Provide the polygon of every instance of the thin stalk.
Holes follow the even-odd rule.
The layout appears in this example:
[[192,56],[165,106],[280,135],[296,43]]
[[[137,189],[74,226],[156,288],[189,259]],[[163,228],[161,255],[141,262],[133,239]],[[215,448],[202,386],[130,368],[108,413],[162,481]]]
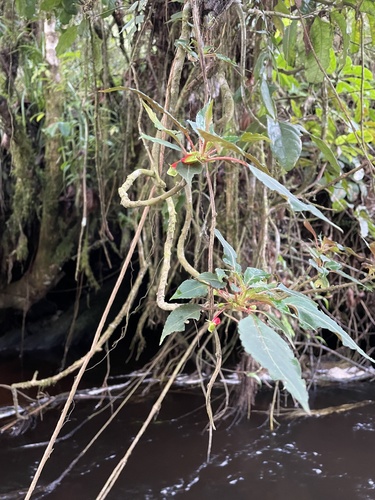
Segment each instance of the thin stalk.
[[183,355],[180,361],[177,365],[157,400],[153,406],[148,416],[123,457],[112,472],[110,476],[96,498],[96,500],[104,500],[110,492],[125,466],[129,458],[143,435],[154,418],[159,412],[163,401],[167,395],[171,387],[181,370],[188,360],[194,349],[203,335],[207,330],[208,325],[206,323],[199,331]]
[[[64,424],[72,403],[79,384],[90,361],[97,351],[98,342],[113,303],[122,282],[124,278],[139,239],[150,208],[146,207],[143,212],[137,230],[131,243],[130,248],[123,265],[104,312],[100,321],[92,342],[90,349],[83,359],[82,364],[73,384],[67,400],[61,412],[60,417],[46,449],[43,455],[26,495],[25,500],[29,500],[35,488],[46,463],[53,451],[54,444]],[[151,198],[153,190],[151,190],[150,196]]]

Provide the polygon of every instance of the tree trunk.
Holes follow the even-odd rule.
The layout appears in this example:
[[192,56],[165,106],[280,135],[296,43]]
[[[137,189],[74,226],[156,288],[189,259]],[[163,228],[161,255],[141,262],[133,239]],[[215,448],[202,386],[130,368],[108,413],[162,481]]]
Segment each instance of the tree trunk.
[[[42,298],[57,283],[61,276],[61,267],[72,254],[75,246],[77,227],[69,228],[59,213],[59,199],[63,185],[63,180],[59,150],[61,146],[58,131],[51,137],[47,135],[45,143],[44,169],[41,173],[42,183],[40,228],[36,252],[25,274],[17,281],[11,283],[4,289],[0,291],[0,308],[6,308],[10,307],[27,311],[30,306]],[[64,97],[60,85],[59,62],[56,53],[58,38],[55,28],[55,21],[52,19],[44,21],[45,45],[46,61],[48,65],[44,92],[45,100],[45,127],[47,128],[60,120],[63,113],[63,101]]]

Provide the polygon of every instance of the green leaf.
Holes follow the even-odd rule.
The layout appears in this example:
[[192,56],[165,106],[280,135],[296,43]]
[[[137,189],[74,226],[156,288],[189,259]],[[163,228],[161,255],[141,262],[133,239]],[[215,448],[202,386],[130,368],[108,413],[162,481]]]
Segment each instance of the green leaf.
[[283,38],[283,50],[285,59],[289,66],[294,66],[296,57],[297,49],[297,29],[298,25],[297,21],[293,21],[290,25],[286,27],[285,32]]
[[78,12],[76,5],[76,0],[62,0],[63,7],[66,12],[67,13],[71,15],[76,15]]
[[[212,287],[216,289],[220,289],[225,288],[226,284],[222,281],[223,277],[219,277],[217,274],[208,272],[206,272],[199,274],[199,275],[196,279],[203,282],[207,283]],[[226,275],[224,271],[223,270],[225,278],[227,276]]]
[[189,319],[193,319],[198,320],[200,316],[201,310],[201,306],[194,304],[183,304],[176,309],[171,312],[166,321],[163,330],[160,341],[161,345],[166,337],[175,332],[185,331],[186,324]]
[[170,16],[170,18],[166,23],[166,24],[170,23],[174,23],[174,22],[182,20],[183,16],[183,13],[180,11]]
[[342,341],[343,345],[358,352],[367,359],[375,363],[375,360],[368,356],[342,328],[331,318],[318,308],[317,304],[309,298],[298,292],[293,291],[281,284],[277,288],[289,294],[289,296],[282,301],[296,312],[301,321],[310,328],[315,331],[320,328],[327,329],[337,335],[340,340]]
[[292,339],[294,338],[296,333],[295,331],[289,322],[284,310],[283,309],[288,307],[279,304],[280,301],[275,301],[274,303],[276,307],[279,306],[278,309],[283,313],[280,319],[274,316],[273,314],[267,313],[267,316],[270,326],[284,333],[287,338]]
[[346,93],[354,95],[357,91],[354,86],[350,85],[345,81],[339,81],[336,88],[338,94],[342,93]]
[[61,134],[63,137],[67,137],[70,135],[71,131],[71,127],[69,122],[58,122],[58,124],[57,124]]
[[360,140],[362,138],[364,142],[369,143],[373,142],[373,138],[372,133],[368,130],[364,130],[363,137],[361,131],[358,131],[356,135],[354,133],[350,133],[346,135],[341,135],[337,137],[335,141],[337,145],[342,145],[347,143],[352,144],[358,144],[357,136]]
[[219,230],[215,229],[215,235],[219,240],[222,245],[224,250],[223,261],[235,270],[235,271],[240,272],[241,268],[237,261],[237,254],[233,248],[225,239],[222,235]]
[[330,148],[324,141],[317,137],[313,135],[311,137],[313,142],[317,145],[324,157],[329,163],[332,168],[331,173],[332,173],[337,176],[341,176],[341,169],[339,164],[335,156]]
[[18,13],[19,12],[20,16],[25,17],[28,19],[32,19],[34,17],[36,8],[36,0],[17,0],[16,4],[17,8]]
[[254,67],[253,74],[255,81],[257,81],[263,76],[265,69],[267,60],[269,59],[269,53],[267,49],[263,49],[260,53],[257,59]]
[[207,131],[209,131],[212,124],[213,106],[213,101],[211,100],[197,113],[196,118],[196,125],[198,129],[203,129]]
[[[309,83],[320,83],[324,80],[324,75],[320,68],[321,67],[326,71],[330,64],[330,49],[332,48],[333,38],[333,33],[332,26],[327,22],[316,16],[310,30],[309,36],[314,50],[308,50],[306,57],[305,70],[306,78]],[[321,64],[319,65],[317,62],[315,55]]]
[[169,135],[180,145],[181,144],[181,140],[182,138],[178,136],[179,132],[168,129],[167,129],[157,117],[154,111],[143,101],[142,100],[142,104],[152,122],[157,130],[166,132]]
[[58,122],[56,122],[43,129],[44,133],[50,137],[54,137],[58,129]]
[[224,138],[224,139],[232,143],[236,144],[240,139],[241,138],[235,135],[226,135],[222,137]]
[[50,11],[52,10],[59,5],[60,5],[61,1],[62,0],[43,0],[40,6],[40,9],[44,11]]
[[330,51],[330,63],[329,67],[326,70],[327,74],[331,75],[333,73],[336,71],[338,60],[337,60],[335,51],[331,46]]
[[191,186],[193,177],[196,175],[199,175],[202,171],[202,165],[198,163],[194,164],[185,164],[179,163],[181,164],[178,164],[176,169],[179,174],[184,178],[187,183],[187,184]]
[[59,57],[61,55],[69,49],[70,49],[76,38],[78,33],[78,27],[75,25],[68,27],[61,35],[58,42],[56,49],[56,53]]
[[259,169],[264,171],[268,171],[266,167],[259,162],[254,156],[244,151],[240,147],[233,143],[213,133],[206,132],[205,130],[199,129],[194,130],[205,140],[211,142],[215,145],[221,145],[225,149],[233,151],[242,156],[245,157],[254,163]]
[[[242,149],[234,143],[212,132],[208,132],[202,129],[196,127],[194,130],[200,137],[204,139],[208,142],[211,142],[216,145],[220,145],[224,148],[242,154]],[[189,123],[193,125],[193,123],[189,121]]]
[[[67,25],[69,24],[72,17],[72,14],[69,13],[63,9],[59,10],[59,15],[58,17],[60,26],[61,25]],[[95,33],[94,38],[98,36]]]
[[163,145],[168,148],[176,150],[181,152],[182,151],[180,147],[177,145],[173,143],[168,142],[168,141],[151,136],[142,133],[140,136],[143,138],[148,140],[154,143],[157,143]]
[[149,104],[154,109],[164,114],[170,118],[170,119],[175,125],[184,135],[188,134],[187,128],[182,125],[178,120],[159,104],[147,95],[137,89],[129,87],[123,86],[118,86],[107,89],[100,91],[105,93],[117,91],[129,91],[137,95],[141,99]]
[[360,12],[368,14],[372,16],[375,16],[375,5],[373,0],[364,0],[360,2],[360,9],[359,7]]
[[229,64],[233,66],[236,66],[236,62],[231,59],[227,56],[224,55],[220,53],[215,53],[216,58]]
[[361,37],[362,29],[363,29],[362,22],[360,18],[355,17],[352,22],[351,29],[351,41],[350,52],[353,54],[358,53],[360,48],[361,41]]
[[270,117],[267,117],[267,125],[268,135],[271,140],[271,150],[281,167],[287,171],[289,171],[293,168],[300,156],[302,149],[302,143],[300,137],[300,132],[299,128],[291,124],[277,121]]
[[360,282],[360,281],[353,277],[343,271],[339,269],[335,271],[333,271],[340,275],[358,285],[366,289],[367,290],[371,291],[371,288]]
[[286,8],[285,2],[284,2],[281,0],[279,0],[275,6],[274,8],[275,12],[280,12],[287,15],[290,15],[290,10],[287,6]]
[[171,298],[171,300],[178,299],[188,299],[204,297],[207,295],[208,291],[207,285],[199,282],[193,279],[190,279],[183,282],[178,288],[174,294]]
[[276,117],[276,110],[274,102],[270,91],[269,86],[265,78],[262,78],[262,81],[260,86],[260,90],[263,103],[266,109],[268,115],[270,115],[274,120]]
[[310,412],[308,401],[308,394],[305,382],[301,376],[301,368],[290,347],[273,329],[258,319],[254,314],[243,319],[239,323],[239,334],[241,342],[246,352],[252,356],[263,368],[267,369],[272,379],[276,381],[281,380],[288,391],[301,405],[306,412]]
[[368,15],[368,20],[370,31],[372,44],[374,47],[375,43],[375,17],[370,15]]
[[148,115],[151,120],[157,129],[163,131],[161,130],[165,130],[165,128],[157,117],[155,113],[151,108],[151,107],[147,105],[143,100],[142,103],[142,104]]
[[[227,274],[225,270],[219,268],[215,268],[215,272],[220,282],[223,282],[223,280],[227,279]],[[203,272],[202,274],[204,274]]]
[[256,268],[249,267],[245,270],[244,277],[244,281],[247,286],[249,286],[264,280],[270,277],[270,274],[260,269]]
[[316,0],[302,0],[301,3],[300,9],[302,14],[305,15],[309,14],[315,10],[316,10]]
[[103,3],[103,10],[101,14],[100,13],[100,17],[104,19],[104,18],[108,17],[113,14],[114,10],[116,10],[116,0],[104,0]]
[[315,260],[311,259],[309,259],[308,263],[315,269],[316,269],[321,277],[326,277],[329,273],[329,271],[323,267],[319,266]]
[[294,211],[308,211],[320,219],[328,223],[342,232],[342,229],[336,225],[326,217],[324,215],[321,211],[314,206],[310,204],[305,203],[300,200],[289,191],[286,187],[281,184],[275,179],[270,176],[264,172],[249,164],[249,168],[254,175],[266,186],[270,189],[278,192],[282,196],[286,198]]
[[245,132],[239,137],[238,141],[241,142],[246,142],[251,143],[259,141],[262,141],[271,142],[269,138],[265,135],[257,133]]

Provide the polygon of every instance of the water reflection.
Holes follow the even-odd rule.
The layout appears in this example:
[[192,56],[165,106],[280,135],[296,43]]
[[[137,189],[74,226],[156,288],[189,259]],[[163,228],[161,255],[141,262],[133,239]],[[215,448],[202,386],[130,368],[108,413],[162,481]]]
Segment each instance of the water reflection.
[[[207,419],[202,408],[203,400],[200,392],[173,392],[131,458],[109,498],[113,500],[175,498],[201,500],[261,499],[266,500],[306,500],[327,499],[332,500],[375,499],[374,451],[375,447],[375,405],[371,404],[345,413],[333,414],[318,418],[300,418],[294,421],[280,420],[281,426],[274,433],[268,430],[264,415],[254,414],[251,422],[243,422],[229,429],[223,425],[214,435],[211,463],[206,464],[207,435],[204,431]],[[46,496],[50,499],[94,499],[114,467],[123,455],[153,403],[152,399],[129,406],[103,434],[100,439],[56,489]],[[48,439],[58,415],[58,411],[47,413],[45,421],[18,438],[3,437],[0,452],[2,481],[0,487],[0,499],[7,499],[7,492],[27,487],[43,452],[44,447],[30,446]],[[56,479],[91,438],[109,415],[102,415],[91,421],[72,438],[57,444],[40,482],[46,484]],[[375,385],[367,383],[353,388],[343,387],[320,391],[312,396],[312,405],[317,408],[364,400],[375,400]],[[79,402],[63,432],[67,432],[93,411],[94,403]]]

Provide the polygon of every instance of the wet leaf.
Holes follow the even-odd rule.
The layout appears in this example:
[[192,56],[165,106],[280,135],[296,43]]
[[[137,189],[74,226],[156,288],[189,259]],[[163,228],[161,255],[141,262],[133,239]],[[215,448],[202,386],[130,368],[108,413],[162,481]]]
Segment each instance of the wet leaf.
[[176,309],[171,312],[166,321],[163,330],[160,341],[161,345],[166,337],[175,332],[184,331],[186,327],[187,321],[190,319],[198,320],[200,316],[201,310],[201,306],[194,304],[183,304]]
[[301,405],[306,412],[310,412],[308,401],[308,394],[305,382],[301,376],[301,369],[299,363],[288,344],[271,328],[260,320],[254,314],[243,319],[239,323],[239,334],[241,342],[246,352],[252,356],[263,368],[267,369],[272,379],[276,381],[279,380],[283,382],[284,386],[289,392]]
[[204,297],[207,295],[208,291],[207,285],[199,282],[193,279],[190,279],[183,282],[178,288],[174,294],[171,298],[171,300],[178,299],[188,299]]

